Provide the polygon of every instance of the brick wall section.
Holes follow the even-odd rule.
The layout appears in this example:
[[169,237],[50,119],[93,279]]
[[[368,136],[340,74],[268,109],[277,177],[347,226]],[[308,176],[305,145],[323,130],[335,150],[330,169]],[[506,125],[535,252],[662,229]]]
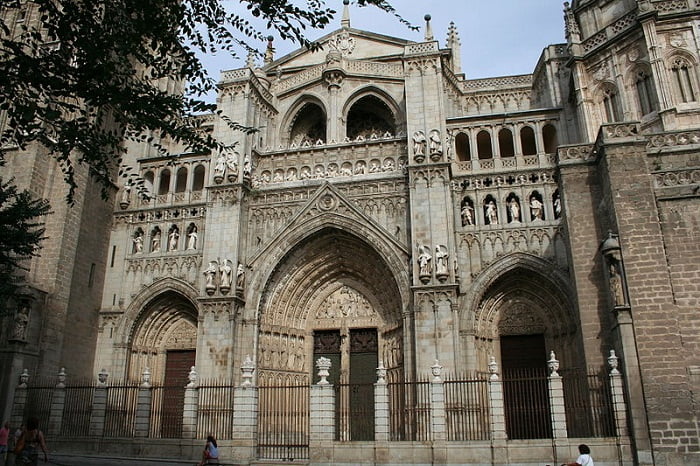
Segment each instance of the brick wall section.
[[601,192],[595,166],[581,164],[570,166],[562,166],[560,170],[560,190],[563,194],[562,198],[564,215],[564,225],[570,239],[569,250],[571,267],[570,272],[575,288],[586,365],[604,365],[604,358],[611,346],[610,330],[612,325],[611,316],[607,309],[608,296],[603,277],[600,255],[598,251],[601,239],[601,227],[597,209],[600,203]]
[[698,432],[693,413],[683,352],[678,308],[674,303],[671,277],[666,262],[664,241],[651,180],[646,165],[646,152],[643,143],[605,147],[605,159],[601,162],[609,180],[609,199],[620,236],[626,272],[648,413],[650,432],[655,451],[672,456],[698,450]]

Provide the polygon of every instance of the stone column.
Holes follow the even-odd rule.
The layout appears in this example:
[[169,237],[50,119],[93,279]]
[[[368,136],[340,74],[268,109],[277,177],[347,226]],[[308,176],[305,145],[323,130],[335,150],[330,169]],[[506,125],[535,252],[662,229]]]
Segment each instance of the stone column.
[[551,350],[550,357],[547,363],[549,369],[548,384],[548,392],[549,396],[552,433],[554,439],[567,438],[568,436],[567,430],[562,377],[558,374],[559,362],[556,358],[555,353]]
[[10,422],[13,427],[18,427],[24,423],[24,410],[27,398],[27,392],[29,377],[28,369],[24,369],[20,376],[20,382],[15,389],[14,398]]
[[182,438],[187,439],[192,439],[196,438],[197,424],[198,402],[199,401],[197,373],[193,365],[189,371],[188,378],[189,381],[185,388],[183,412],[182,431]]
[[377,375],[377,381],[374,386],[375,420],[375,442],[385,442],[389,441],[390,435],[390,410],[388,389],[386,379],[387,371],[380,360],[379,366],[376,371]]
[[335,438],[335,395],[333,386],[326,380],[331,363],[329,359],[321,357],[316,361],[316,365],[319,370],[318,374],[320,378],[319,382],[311,387],[310,398],[310,435],[309,439],[310,463],[333,463],[333,453],[332,444]]
[[445,401],[444,384],[441,378],[442,367],[437,359],[435,362],[431,368],[433,378],[430,385],[430,404],[431,426],[433,441],[447,441],[446,418]]
[[60,435],[63,417],[66,393],[66,387],[65,383],[66,377],[65,368],[61,368],[58,375],[58,382],[56,385],[52,396],[50,410],[48,426],[48,435],[56,437]]
[[492,442],[499,441],[503,441],[507,439],[505,424],[505,416],[504,405],[503,388],[498,373],[498,366],[493,355],[491,357],[488,366],[491,375],[488,384],[488,392],[490,407],[490,420],[491,438]]
[[107,402],[107,383],[108,374],[105,369],[102,369],[98,375],[98,379],[99,381],[93,393],[91,417],[90,418],[90,433],[97,437],[101,437],[104,432]]
[[136,411],[135,418],[135,437],[148,437],[150,428],[151,403],[152,395],[150,380],[150,370],[146,367],[142,374],[142,382],[138,390]]
[[238,460],[253,461],[256,457],[258,414],[257,410],[259,397],[257,387],[253,385],[252,380],[255,365],[249,356],[247,356],[241,368],[242,378],[242,382],[240,386],[234,388],[234,407],[233,422],[234,428],[233,451],[233,457]]

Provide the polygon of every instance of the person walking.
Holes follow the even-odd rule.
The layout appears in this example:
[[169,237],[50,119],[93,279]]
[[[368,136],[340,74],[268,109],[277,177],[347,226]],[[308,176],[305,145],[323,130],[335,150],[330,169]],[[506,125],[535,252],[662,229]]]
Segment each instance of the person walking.
[[38,463],[39,449],[43,450],[44,462],[48,462],[48,458],[47,449],[44,436],[42,432],[38,427],[39,423],[38,418],[32,417],[27,420],[26,426],[15,446],[16,462],[16,466],[37,466]]
[[8,450],[8,443],[10,431],[9,426],[9,422],[6,421],[3,426],[0,430],[0,460],[3,465],[6,461],[6,457]]

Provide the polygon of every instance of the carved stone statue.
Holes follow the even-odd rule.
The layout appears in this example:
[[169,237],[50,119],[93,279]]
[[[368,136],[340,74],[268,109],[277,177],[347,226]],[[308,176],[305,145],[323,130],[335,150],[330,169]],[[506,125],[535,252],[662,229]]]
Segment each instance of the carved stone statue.
[[214,181],[217,183],[221,183],[225,175],[226,169],[226,157],[224,154],[220,154],[215,164],[214,169]]
[[232,281],[232,269],[230,265],[229,266],[230,261],[226,258],[223,263],[220,267],[220,289],[223,291],[230,289]]
[[613,263],[609,263],[609,282],[610,290],[613,300],[614,306],[624,306],[626,303],[623,289],[622,280],[616,265]]
[[450,273],[448,271],[449,263],[448,259],[449,257],[447,246],[443,245],[439,245],[435,247],[436,269],[436,276],[446,276]]
[[226,167],[228,170],[228,176],[227,178],[229,182],[233,182],[237,180],[239,170],[238,169],[238,158],[239,154],[235,151],[229,151],[226,155],[225,161],[226,163]]
[[543,204],[533,195],[530,199],[530,204],[531,214],[532,220],[543,220]]
[[168,251],[176,251],[178,247],[179,238],[180,236],[177,228],[173,228],[169,235],[168,247]]
[[121,195],[119,204],[121,209],[125,209],[129,206],[130,202],[130,194],[131,188],[129,184],[126,184],[123,189]]
[[511,222],[519,222],[520,220],[520,206],[518,202],[514,196],[509,203],[509,208],[511,216]]
[[413,135],[413,146],[414,156],[424,156],[426,149],[426,139],[425,135],[423,131],[416,131]]
[[442,148],[442,142],[441,138],[440,131],[436,129],[432,129],[429,134],[429,146],[430,154],[442,154],[443,149]]
[[133,248],[133,252],[137,254],[143,253],[143,239],[142,234],[136,234],[136,236],[132,239],[134,247]]
[[152,238],[151,245],[151,252],[160,252],[161,248],[161,233],[158,229],[154,234]]
[[14,318],[12,331],[9,339],[17,341],[26,341],[26,334],[29,321],[30,307],[29,303],[25,302],[22,302],[17,310]]
[[250,178],[252,174],[252,165],[249,156],[245,156],[244,160],[243,169],[243,177],[246,178]]
[[244,289],[245,279],[245,271],[243,265],[239,263],[237,267],[236,276],[236,288],[240,290]]
[[553,203],[555,218],[558,218],[557,219],[561,217],[562,208],[561,207],[561,197],[560,197],[557,192],[556,198],[555,196]]
[[204,270],[203,274],[205,277],[205,288],[208,294],[212,294],[216,289],[215,278],[217,274],[218,270],[218,261],[210,261],[208,267]]
[[187,243],[187,250],[196,250],[197,248],[197,241],[198,237],[197,228],[194,224],[191,230],[188,234]]
[[474,225],[474,210],[472,206],[468,204],[466,204],[462,207],[461,212],[462,226],[470,225]]
[[497,210],[495,202],[492,200],[487,203],[485,215],[489,225],[498,224],[498,217]]
[[429,277],[431,273],[431,264],[432,256],[430,253],[430,247],[423,245],[419,247],[419,255],[418,259],[419,271],[419,275],[422,277]]

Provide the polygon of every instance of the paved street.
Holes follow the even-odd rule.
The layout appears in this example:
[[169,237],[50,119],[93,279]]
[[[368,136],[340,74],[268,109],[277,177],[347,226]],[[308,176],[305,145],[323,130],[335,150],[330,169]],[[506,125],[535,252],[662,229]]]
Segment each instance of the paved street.
[[[56,466],[180,466],[187,465],[192,466],[196,464],[196,461],[190,460],[148,459],[118,458],[111,458],[91,456],[79,456],[58,454],[54,453],[49,455],[49,463],[44,463],[40,458],[39,465]],[[9,461],[6,466],[11,466],[13,462]]]

